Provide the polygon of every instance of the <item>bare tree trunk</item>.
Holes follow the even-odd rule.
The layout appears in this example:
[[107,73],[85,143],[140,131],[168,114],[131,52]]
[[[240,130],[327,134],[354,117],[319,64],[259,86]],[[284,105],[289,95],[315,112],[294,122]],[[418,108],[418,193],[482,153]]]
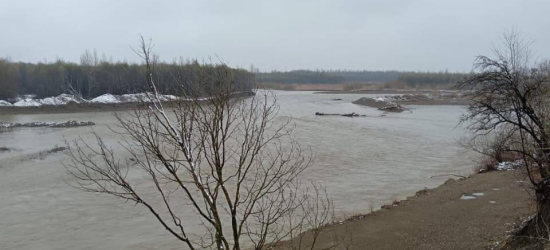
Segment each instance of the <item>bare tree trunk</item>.
[[476,136],[485,136],[506,131],[505,147],[507,151],[519,154],[527,173],[530,182],[534,190],[538,209],[532,226],[537,238],[541,236],[550,239],[550,175],[549,171],[550,163],[550,153],[548,129],[550,122],[548,115],[550,111],[550,70],[548,62],[538,63],[531,63],[531,55],[528,44],[521,38],[517,32],[512,32],[504,35],[504,48],[494,48],[495,57],[491,58],[484,56],[477,57],[476,68],[481,71],[470,77],[460,84],[462,88],[468,90],[468,95],[473,101],[462,121],[469,124],[468,128],[472,130]]

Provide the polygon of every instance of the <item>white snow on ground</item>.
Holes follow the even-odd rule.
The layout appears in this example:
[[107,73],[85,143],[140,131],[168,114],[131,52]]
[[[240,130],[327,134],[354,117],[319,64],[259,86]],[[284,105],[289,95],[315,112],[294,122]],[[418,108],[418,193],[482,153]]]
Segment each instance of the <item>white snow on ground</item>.
[[88,121],[66,121],[62,122],[40,122],[18,123],[9,123],[0,122],[0,128],[6,128],[25,127],[67,127],[86,126],[90,126],[95,125],[95,123]]
[[41,103],[35,100],[31,99],[23,99],[13,104],[13,106],[22,107],[26,107],[39,106],[43,105]]
[[[33,99],[29,96],[24,96],[27,98],[18,98],[16,103],[12,104],[6,101],[0,100],[0,106],[5,106],[28,107],[32,106],[53,105],[65,105],[72,102],[77,103],[88,103],[86,102],[97,103],[109,104],[120,103],[129,103],[145,101],[150,101],[146,93],[139,93],[137,94],[129,94],[119,95],[105,94],[92,99],[88,101],[81,98],[78,98],[73,95],[66,94],[62,94],[58,96],[54,97],[49,97],[42,99]],[[179,97],[172,95],[159,95],[160,101],[171,101],[178,100]]]
[[[91,100],[91,102],[98,103],[130,103],[135,102],[150,101],[150,100],[146,93],[140,93],[136,94],[128,94],[120,95],[105,94],[101,96],[95,98]],[[159,95],[160,100],[163,101],[171,101],[176,100],[179,98],[173,95]],[[152,93],[151,96],[153,98]]]
[[164,101],[170,101],[178,99],[179,98],[173,95],[162,95],[161,98]]
[[496,169],[501,171],[508,170],[513,170],[518,168],[522,166],[523,165],[523,161],[521,160],[517,160],[513,162],[503,162],[499,163],[496,167]]
[[6,101],[2,100],[0,100],[0,106],[4,106],[2,107],[9,106],[14,106],[12,104]]
[[111,94],[106,94],[99,96],[91,100],[91,102],[96,103],[120,103],[120,100],[119,102],[118,98]]
[[387,98],[384,96],[380,96],[378,97],[374,97],[373,99],[378,102],[389,102],[388,98]]
[[119,96],[115,96],[119,101],[120,102],[134,102],[149,101],[149,99],[145,93],[141,93],[137,94],[126,94]]
[[476,199],[476,197],[467,195],[461,195],[463,196],[459,199],[464,200]]
[[22,100],[29,99],[33,99],[37,96],[33,94],[29,94],[27,95],[22,95],[18,96],[15,98],[15,102],[18,102]]
[[44,105],[65,105],[69,103],[70,102],[80,103],[79,100],[78,102],[74,96],[75,95],[64,94],[62,94],[56,97],[50,97],[39,100],[40,103]]

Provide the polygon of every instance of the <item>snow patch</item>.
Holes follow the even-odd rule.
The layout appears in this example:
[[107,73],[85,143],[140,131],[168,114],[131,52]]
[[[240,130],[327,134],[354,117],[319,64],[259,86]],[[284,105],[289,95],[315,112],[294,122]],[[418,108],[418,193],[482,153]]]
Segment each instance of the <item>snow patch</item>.
[[6,101],[2,100],[0,100],[0,107],[14,106],[12,104]]
[[[62,105],[66,105],[70,103],[89,103],[87,102],[96,103],[110,104],[121,103],[130,103],[147,102],[151,101],[147,93],[139,93],[137,94],[128,94],[120,95],[104,94],[93,99],[88,101],[84,99],[75,97],[74,95],[64,94],[54,97],[49,97],[42,99],[33,99],[34,97],[29,95],[16,98],[17,102],[12,105],[12,104],[6,101],[0,100],[0,106],[32,107],[32,106],[36,107],[44,105],[49,105],[53,106]],[[178,100],[181,98],[173,95],[159,95],[159,99],[164,102],[169,101],[173,101]],[[148,94],[153,97],[151,93]],[[205,97],[204,100],[208,100]]]
[[39,100],[39,102],[43,105],[65,105],[71,102],[80,103],[75,97],[74,95],[64,94],[62,94],[56,97],[50,97]]
[[378,96],[380,97],[374,97],[373,99],[378,102],[389,102],[388,98],[387,98],[383,96]]
[[41,103],[35,100],[31,99],[23,99],[19,101],[18,101],[12,105],[14,106],[19,107],[37,107],[42,105]]
[[463,196],[459,199],[464,200],[476,199],[476,197],[475,196],[461,195]]
[[120,103],[121,102],[125,102],[123,103],[130,102],[136,102],[149,101],[149,97],[144,93],[140,93],[138,94],[125,94],[120,96],[116,96]]
[[499,163],[496,167],[497,170],[502,171],[509,171],[514,170],[523,166],[523,161],[521,160],[517,160],[513,162],[503,162]]
[[117,103],[121,102],[118,100],[118,98],[111,94],[105,94],[100,96],[99,96],[91,100],[92,103]]
[[6,128],[25,127],[68,127],[87,126],[91,126],[96,124],[90,121],[65,121],[63,122],[40,122],[18,123],[6,123],[0,122],[0,128]]
[[27,95],[20,95],[15,98],[15,102],[18,102],[22,100],[31,99],[33,99],[37,96],[33,94],[29,94]]
[[171,101],[176,100],[179,98],[173,95],[162,95],[161,98],[161,100],[166,101]]
[[[118,96],[117,95],[107,94],[97,97],[91,100],[91,102],[98,103],[128,103],[147,102],[151,101],[150,97],[154,99],[153,94],[149,92],[150,98],[147,93],[139,93],[137,94],[126,94]],[[172,101],[180,99],[173,95],[159,95],[160,101]]]

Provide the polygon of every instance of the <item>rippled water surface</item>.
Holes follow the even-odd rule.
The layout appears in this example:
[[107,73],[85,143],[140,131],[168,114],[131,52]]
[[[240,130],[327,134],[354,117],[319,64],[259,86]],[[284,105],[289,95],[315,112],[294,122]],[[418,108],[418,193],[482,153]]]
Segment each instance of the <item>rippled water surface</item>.
[[[315,153],[315,162],[306,174],[307,178],[324,182],[333,198],[339,216],[368,212],[391,200],[402,199],[425,187],[432,188],[441,184],[448,178],[429,178],[429,176],[450,173],[466,175],[472,171],[472,154],[460,148],[455,142],[464,132],[457,125],[464,108],[460,106],[408,106],[412,112],[385,114],[373,108],[355,105],[350,102],[366,95],[344,94],[314,94],[310,92],[292,92],[276,91],[281,117],[292,117],[296,126],[295,135],[304,147],[310,147]],[[68,186],[66,171],[61,162],[68,160],[64,153],[42,157],[40,152],[63,144],[64,138],[69,140],[81,136],[88,140],[92,140],[91,127],[74,128],[21,128],[0,132],[0,147],[5,146],[14,149],[9,152],[0,153],[0,249],[159,249],[172,248],[176,243],[143,208],[109,197],[84,193]],[[92,113],[21,115],[0,115],[0,121],[9,122],[87,120],[97,123],[92,129],[112,143],[115,139],[106,125],[113,126],[116,122],[111,112]],[[370,115],[366,117],[315,116],[314,112],[335,113],[356,113]]]

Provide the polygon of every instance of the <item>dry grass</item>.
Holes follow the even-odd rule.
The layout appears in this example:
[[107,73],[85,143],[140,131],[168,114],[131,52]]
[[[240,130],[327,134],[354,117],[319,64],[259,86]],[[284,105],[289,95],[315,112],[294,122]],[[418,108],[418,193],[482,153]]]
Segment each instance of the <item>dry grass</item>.
[[261,87],[268,89],[278,90],[297,91],[347,91],[358,90],[373,89],[373,86],[376,86],[376,84],[364,83],[353,83],[331,84],[292,84],[270,83],[262,83]]
[[484,156],[480,161],[474,168],[474,172],[477,173],[482,173],[489,172],[497,170],[496,167],[498,164],[494,157]]

